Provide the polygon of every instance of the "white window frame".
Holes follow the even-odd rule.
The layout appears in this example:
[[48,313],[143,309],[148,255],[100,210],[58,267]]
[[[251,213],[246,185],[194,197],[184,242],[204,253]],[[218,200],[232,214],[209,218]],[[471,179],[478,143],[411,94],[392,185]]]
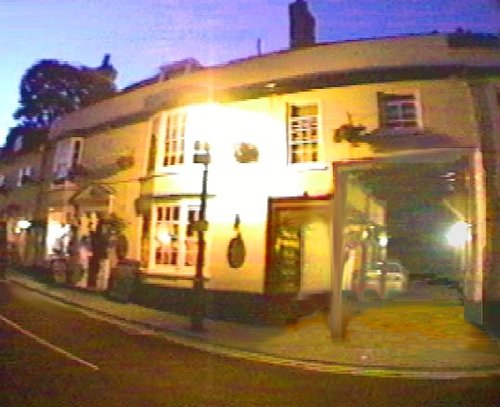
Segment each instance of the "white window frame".
[[[289,102],[287,105],[287,160],[288,164],[296,166],[310,165],[314,165],[321,162],[322,149],[321,120],[321,104],[317,101],[305,101],[303,102]],[[292,116],[293,108],[305,108],[307,107],[316,107],[316,115]],[[302,151],[301,155],[311,157],[299,160],[298,161],[294,152],[295,148],[299,151]]]
[[[189,227],[190,217],[198,218],[199,214],[200,205],[199,201],[185,201],[175,201],[167,203],[159,203],[152,206],[151,211],[149,268],[156,272],[189,276],[193,276],[195,272],[198,243],[198,238],[196,233]],[[170,239],[174,239],[169,243],[161,243],[161,234],[166,232],[171,234]],[[160,256],[164,256],[165,263],[157,261],[157,251]],[[173,216],[176,207],[178,211],[178,219]],[[170,216],[166,216],[168,211]],[[175,261],[172,260],[175,255]]]
[[30,177],[32,179],[34,171],[33,170],[33,166],[29,165],[27,166],[21,167],[18,171],[18,175],[17,186],[20,187],[27,184],[27,183],[23,181],[24,176]]
[[13,150],[14,152],[18,152],[22,150],[23,146],[23,136],[17,136],[15,140],[14,141],[13,146]]
[[[380,123],[381,128],[398,130],[405,129],[414,129],[422,127],[421,112],[421,105],[418,93],[414,91],[402,91],[392,92],[378,92],[378,100]],[[404,105],[408,105],[410,100],[414,111],[414,116],[410,118],[404,117]],[[389,118],[388,107],[393,105],[397,110],[397,117],[393,118]]]
[[[53,172],[56,179],[66,179],[68,176],[71,169],[76,165],[81,163],[82,155],[84,144],[84,138],[80,137],[73,137],[68,139],[60,140],[57,145],[54,159]],[[76,149],[78,142],[80,146],[77,152]]]
[[186,134],[187,112],[180,110],[173,110],[175,111],[164,112],[162,120],[162,125],[160,125],[160,137],[158,137],[158,143],[157,158],[160,159],[160,168],[167,169],[178,167],[184,165],[186,162]]

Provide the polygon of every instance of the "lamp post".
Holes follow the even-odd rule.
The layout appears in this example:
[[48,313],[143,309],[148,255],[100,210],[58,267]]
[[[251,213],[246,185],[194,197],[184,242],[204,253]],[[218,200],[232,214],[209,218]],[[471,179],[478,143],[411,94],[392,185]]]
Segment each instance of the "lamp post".
[[209,143],[195,142],[195,151],[192,162],[204,165],[202,181],[202,189],[200,197],[200,204],[199,219],[192,225],[193,230],[197,231],[198,237],[198,249],[196,263],[196,269],[193,286],[193,295],[194,299],[193,303],[191,319],[191,329],[195,331],[204,331],[203,321],[205,314],[205,296],[203,271],[205,256],[205,233],[208,228],[208,223],[206,220],[207,181],[208,173],[208,168],[211,158],[209,151]]

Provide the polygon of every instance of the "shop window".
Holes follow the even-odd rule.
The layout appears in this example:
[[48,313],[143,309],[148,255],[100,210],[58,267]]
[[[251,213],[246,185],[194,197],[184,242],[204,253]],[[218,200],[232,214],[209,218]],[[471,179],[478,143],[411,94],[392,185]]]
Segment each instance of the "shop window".
[[303,163],[318,162],[319,141],[318,134],[318,104],[302,104],[300,105],[290,105],[288,111],[288,162],[293,164],[298,163]]
[[378,97],[380,121],[380,127],[389,128],[413,128],[418,127],[418,114],[417,101],[414,94],[400,94],[378,93]]
[[163,167],[179,165],[184,163],[184,154],[186,114],[183,112],[177,112],[171,113],[166,116],[164,144],[164,148]]
[[198,219],[199,213],[199,209],[198,205],[189,205],[168,204],[155,207],[155,261],[156,265],[165,265],[181,267],[186,266],[194,266],[196,262],[197,249],[198,245],[196,233],[192,229],[191,225]]

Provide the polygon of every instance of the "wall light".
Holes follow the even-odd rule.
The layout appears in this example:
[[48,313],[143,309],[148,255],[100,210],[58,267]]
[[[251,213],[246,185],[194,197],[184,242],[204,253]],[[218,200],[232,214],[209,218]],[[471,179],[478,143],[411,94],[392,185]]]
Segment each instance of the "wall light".
[[25,230],[29,228],[30,227],[32,223],[28,220],[24,219],[22,219],[18,221],[16,226],[18,226],[16,227],[22,230]]

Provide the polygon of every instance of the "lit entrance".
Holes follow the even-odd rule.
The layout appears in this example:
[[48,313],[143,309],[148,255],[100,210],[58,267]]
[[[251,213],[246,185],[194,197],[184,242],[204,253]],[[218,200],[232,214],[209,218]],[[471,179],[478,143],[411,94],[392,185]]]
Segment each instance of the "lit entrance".
[[[357,301],[363,311],[372,307],[382,309],[392,306],[427,304],[463,307],[466,320],[482,325],[482,252],[485,240],[483,182],[479,154],[473,149],[435,149],[418,153],[394,155],[367,162],[346,163],[336,166],[336,187],[334,213],[333,263],[331,309],[330,322],[333,336],[340,337],[341,321],[353,301]],[[371,198],[372,205],[378,205],[378,214],[374,217],[368,205],[360,205],[360,191]]]

